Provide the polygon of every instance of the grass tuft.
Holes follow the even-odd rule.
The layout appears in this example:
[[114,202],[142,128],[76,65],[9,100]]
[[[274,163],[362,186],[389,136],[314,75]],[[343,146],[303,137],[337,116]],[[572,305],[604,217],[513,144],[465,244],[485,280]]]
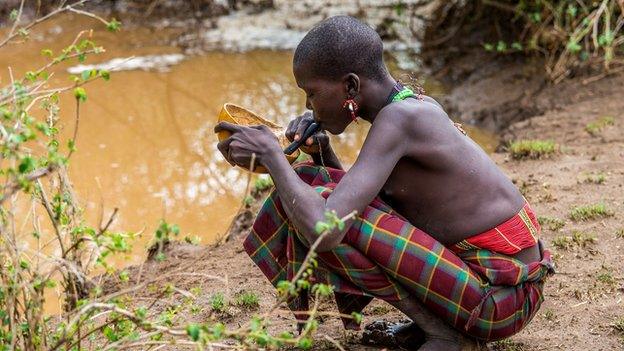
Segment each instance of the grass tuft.
[[243,290],[236,294],[235,299],[235,305],[248,309],[257,309],[259,306],[259,296],[255,292],[245,291]]
[[552,155],[556,152],[558,145],[551,140],[520,140],[511,142],[509,146],[509,153],[513,159],[537,159]]
[[596,277],[597,280],[605,285],[614,286],[617,282],[610,271],[605,271],[607,272],[603,272]]
[[572,243],[572,238],[568,236],[558,236],[554,238],[553,237],[552,243],[551,241],[552,246],[562,250],[566,250],[572,247],[573,241]]
[[614,125],[614,118],[610,116],[604,116],[593,122],[588,123],[585,128],[586,131],[593,136],[598,136],[602,131],[605,127],[609,126]]
[[569,215],[570,219],[577,221],[584,221],[591,220],[599,218],[610,217],[614,213],[607,209],[606,204],[600,203],[596,204],[575,207],[571,211]]
[[555,217],[543,216],[538,216],[538,221],[541,226],[548,226],[548,229],[552,231],[557,231],[565,226],[565,221],[561,219]]
[[579,231],[574,231],[572,236],[558,236],[553,239],[551,243],[554,247],[562,250],[566,250],[570,249],[575,245],[582,248],[586,247],[597,242],[597,239],[595,235],[586,233]]
[[601,184],[605,183],[606,179],[606,175],[603,172],[599,173],[587,174],[583,180],[583,183],[596,184]]
[[219,292],[215,294],[209,299],[209,303],[213,311],[221,313],[221,312],[225,312],[227,305],[223,293]]
[[622,229],[617,230],[615,236],[616,234],[616,238],[623,238],[624,240],[624,228],[620,228]]

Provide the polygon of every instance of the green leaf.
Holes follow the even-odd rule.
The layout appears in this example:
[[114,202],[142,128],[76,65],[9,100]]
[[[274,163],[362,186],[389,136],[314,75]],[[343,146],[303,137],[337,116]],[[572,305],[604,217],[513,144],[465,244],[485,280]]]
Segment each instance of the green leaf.
[[351,315],[355,323],[360,324],[362,321],[362,315],[356,312],[352,312]]
[[189,324],[186,329],[187,334],[188,334],[192,341],[198,341],[199,339],[201,329],[199,325],[195,324]]
[[121,22],[117,21],[114,17],[112,20],[107,23],[107,30],[113,32],[119,31],[121,27]]
[[14,9],[10,12],[9,19],[12,21],[18,20],[17,19],[19,13],[17,9]]
[[110,80],[110,75],[109,71],[105,70],[100,70],[99,73],[100,76],[106,81]]
[[87,99],[87,95],[85,89],[81,87],[78,87],[74,89],[74,94],[75,98],[81,102],[85,102]]
[[126,282],[129,281],[129,274],[127,270],[124,270],[119,273],[119,278],[122,282]]
[[570,40],[572,41],[569,41],[566,47],[571,53],[575,54],[581,51],[582,48],[580,44],[577,42]]
[[305,350],[312,348],[313,342],[311,338],[306,337],[301,339],[298,341],[297,346],[298,347]]
[[37,75],[36,73],[32,71],[27,71],[25,75],[26,79],[27,79],[32,82],[33,82],[37,79]]
[[320,221],[318,221],[315,225],[315,232],[320,235],[321,234],[329,229],[329,225],[327,223]]
[[496,51],[499,52],[506,52],[507,50],[507,44],[503,41],[499,41],[496,46]]
[[19,172],[23,174],[31,172],[35,167],[35,162],[33,158],[29,156],[25,156],[21,161],[18,167]]
[[90,78],[91,74],[90,70],[85,70],[81,73],[81,77],[83,81],[87,81]]

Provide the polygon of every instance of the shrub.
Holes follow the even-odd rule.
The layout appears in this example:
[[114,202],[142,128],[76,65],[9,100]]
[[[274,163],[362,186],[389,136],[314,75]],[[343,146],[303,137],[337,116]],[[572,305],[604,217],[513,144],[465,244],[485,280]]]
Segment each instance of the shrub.
[[498,39],[485,44],[485,48],[499,53],[520,52],[544,56],[546,72],[552,81],[557,82],[583,68],[592,67],[599,67],[606,72],[622,64],[621,57],[624,53],[624,36],[621,30],[621,24],[624,19],[624,6],[619,0],[604,0],[600,1],[588,0],[569,1],[565,0],[526,0],[522,1],[504,0],[493,1],[489,0],[480,0],[478,4],[487,8],[485,12],[490,14],[484,19],[486,25],[497,26]]

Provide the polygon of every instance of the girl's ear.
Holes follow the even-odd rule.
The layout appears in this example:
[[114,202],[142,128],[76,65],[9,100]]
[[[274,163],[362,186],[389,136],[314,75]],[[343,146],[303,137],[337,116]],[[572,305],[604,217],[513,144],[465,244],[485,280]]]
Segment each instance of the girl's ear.
[[353,98],[359,94],[360,90],[360,81],[359,76],[353,73],[350,73],[346,75],[342,79],[346,94],[349,99]]

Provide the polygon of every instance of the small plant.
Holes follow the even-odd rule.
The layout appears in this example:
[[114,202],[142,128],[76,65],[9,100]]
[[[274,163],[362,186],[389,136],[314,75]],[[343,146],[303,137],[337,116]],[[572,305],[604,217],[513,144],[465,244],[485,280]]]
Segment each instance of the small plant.
[[551,244],[555,247],[562,250],[566,250],[572,247],[573,241],[572,243],[572,238],[568,236],[557,236],[552,240]]
[[555,316],[553,311],[550,309],[546,309],[544,313],[544,318],[549,321],[551,321],[555,320]]
[[583,180],[583,183],[598,184],[603,184],[606,180],[606,176],[605,174],[601,172],[602,173],[595,173],[587,174]]
[[593,136],[598,136],[602,131],[605,127],[609,126],[614,125],[614,118],[610,116],[604,116],[593,122],[588,123],[585,128],[586,131]]
[[227,303],[223,294],[223,293],[219,292],[215,294],[209,299],[209,303],[210,305],[212,310],[219,313],[225,312],[227,308]]
[[609,286],[613,286],[615,285],[617,281],[616,280],[613,276],[610,270],[607,270],[601,273],[596,277],[597,281]]
[[622,229],[617,230],[615,236],[616,234],[616,238],[623,238],[624,240],[624,228],[620,228]]
[[235,305],[248,309],[257,309],[259,306],[259,299],[258,295],[254,292],[246,291],[240,291],[235,297]]
[[148,250],[149,252],[148,257],[154,257],[158,261],[163,261],[166,257],[163,251],[165,246],[170,242],[171,242],[172,236],[178,236],[180,232],[179,226],[176,224],[168,224],[165,220],[161,219],[159,226],[155,232],[154,238],[152,244]]
[[562,250],[566,250],[570,249],[575,245],[583,248],[588,246],[596,242],[597,238],[593,234],[589,234],[579,231],[574,231],[572,236],[558,236],[553,239],[551,243],[554,247]]
[[561,219],[555,217],[543,216],[539,216],[538,218],[538,222],[543,226],[547,226],[549,230],[553,231],[557,231],[565,226],[565,221]]
[[580,247],[585,247],[598,241],[595,235],[586,233],[579,231],[574,231],[572,236],[572,240],[574,243]]
[[611,211],[607,209],[606,205],[602,203],[589,205],[580,206],[573,208],[569,216],[571,220],[578,221],[584,221],[591,220],[599,218],[609,217],[613,215]]
[[550,140],[520,140],[511,142],[508,149],[512,158],[517,160],[524,159],[537,159],[552,155],[556,152],[558,145]]
[[199,245],[201,241],[201,239],[198,235],[188,236],[188,235],[184,237],[184,241],[189,244],[194,245]]

